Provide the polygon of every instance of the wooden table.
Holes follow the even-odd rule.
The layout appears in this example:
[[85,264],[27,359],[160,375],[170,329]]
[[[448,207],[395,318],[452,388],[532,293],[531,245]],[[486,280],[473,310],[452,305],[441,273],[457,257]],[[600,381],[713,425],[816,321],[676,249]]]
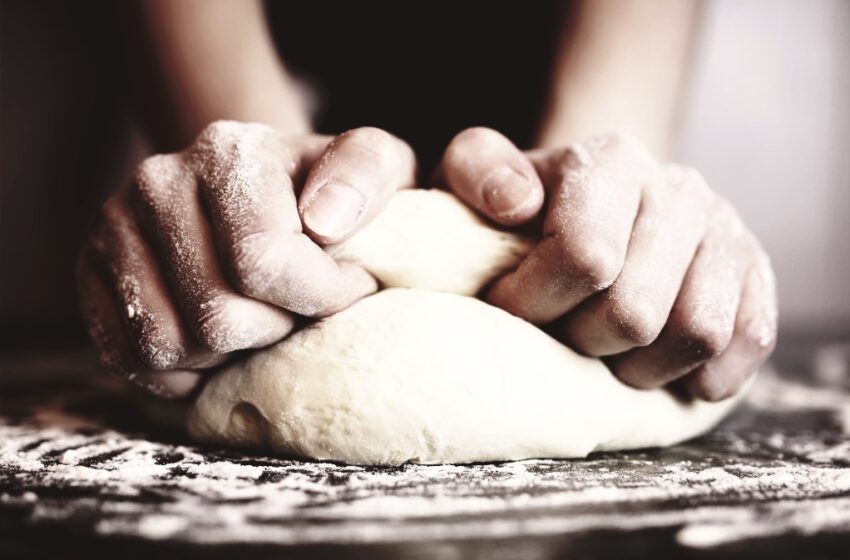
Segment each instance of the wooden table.
[[797,352],[778,353],[778,361],[792,366],[763,372],[744,404],[712,434],[672,448],[623,453],[600,453],[583,460],[561,461],[542,460],[462,466],[406,466],[398,468],[369,468],[278,459],[192,445],[172,432],[154,429],[144,420],[140,401],[111,379],[95,375],[88,357],[55,355],[4,362],[0,395],[0,558],[74,557],[157,558],[309,557],[376,558],[561,558],[647,556],[685,558],[739,557],[846,558],[850,553],[850,395],[844,379],[819,379],[800,365],[812,362]]

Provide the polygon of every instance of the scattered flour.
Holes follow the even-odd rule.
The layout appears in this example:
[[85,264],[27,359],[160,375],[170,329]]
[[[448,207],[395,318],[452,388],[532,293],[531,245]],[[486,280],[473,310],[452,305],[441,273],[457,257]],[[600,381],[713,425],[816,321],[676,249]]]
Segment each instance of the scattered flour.
[[373,468],[283,460],[158,441],[109,429],[59,406],[34,407],[25,421],[0,419],[0,509],[21,512],[25,523],[58,522],[84,524],[87,530],[101,534],[198,543],[267,543],[271,544],[427,542],[437,540],[502,538],[534,535],[549,536],[605,529],[679,528],[676,541],[684,547],[709,548],[738,541],[791,533],[806,535],[826,531],[850,531],[850,440],[837,423],[833,433],[819,432],[790,423],[783,415],[825,418],[847,407],[850,396],[793,385],[768,375],[753,388],[750,405],[738,415],[767,414],[757,430],[735,427],[736,416],[704,439],[660,451],[597,454],[580,461],[531,460],[510,463]]

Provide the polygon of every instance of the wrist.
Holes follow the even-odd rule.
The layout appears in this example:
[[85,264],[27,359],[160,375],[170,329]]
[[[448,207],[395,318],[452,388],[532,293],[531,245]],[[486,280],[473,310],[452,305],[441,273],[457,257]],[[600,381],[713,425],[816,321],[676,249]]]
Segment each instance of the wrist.
[[664,158],[669,153],[672,134],[672,123],[655,118],[618,101],[616,94],[608,95],[601,93],[592,95],[562,95],[563,100],[558,99],[544,114],[535,143],[535,148],[542,149],[556,148],[571,145],[601,134],[623,133],[637,139],[656,157]]

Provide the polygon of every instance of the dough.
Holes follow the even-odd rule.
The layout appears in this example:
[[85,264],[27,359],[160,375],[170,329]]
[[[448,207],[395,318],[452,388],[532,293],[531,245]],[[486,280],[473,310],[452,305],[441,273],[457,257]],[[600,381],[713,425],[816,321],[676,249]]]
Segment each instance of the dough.
[[674,444],[707,431],[731,409],[736,399],[715,403],[681,400],[664,390],[640,391],[621,384],[599,360],[578,355],[531,324],[470,296],[501,272],[515,265],[531,246],[527,240],[490,228],[448,194],[423,190],[398,192],[386,210],[353,239],[332,250],[336,257],[360,263],[388,288],[221,371],[204,388],[188,414],[189,433],[198,440],[268,450],[284,455],[357,464],[460,463],[537,458],[578,458],[596,450],[615,450]]
[[337,259],[358,263],[372,274],[386,287],[407,287],[472,296],[492,280],[514,267],[536,245],[533,240],[495,229],[484,222],[471,210],[451,195],[442,191],[408,190],[397,193],[382,212],[366,227],[344,244],[330,249],[330,253]]

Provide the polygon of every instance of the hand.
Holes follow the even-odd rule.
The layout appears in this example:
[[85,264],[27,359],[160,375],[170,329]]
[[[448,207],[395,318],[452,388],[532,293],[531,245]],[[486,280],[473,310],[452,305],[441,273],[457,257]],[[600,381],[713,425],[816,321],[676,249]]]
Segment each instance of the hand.
[[531,322],[549,326],[554,335],[582,353],[601,357],[620,380],[639,388],[654,388],[676,381],[692,395],[705,400],[719,400],[735,394],[775,346],[777,312],[775,281],[768,257],[729,203],[711,191],[699,173],[683,166],[657,163],[636,141],[620,136],[602,136],[566,149],[522,152],[496,131],[478,128],[462,132],[448,145],[441,167],[441,177],[460,198],[500,225],[514,226],[542,218],[542,241],[517,269],[498,280],[486,296],[490,302]]
[[84,314],[105,366],[166,397],[190,393],[199,380],[198,370],[220,364],[233,351],[264,346],[283,338],[292,330],[297,316],[317,317],[336,312],[377,289],[375,280],[360,267],[336,262],[323,251],[321,245],[343,241],[377,214],[396,189],[412,186],[415,175],[415,157],[406,143],[383,131],[371,128],[354,129],[334,138],[315,135],[286,135],[263,125],[219,122],[210,125],[185,152],[149,157],[138,168],[131,186],[110,197],[104,204],[96,227],[78,262],[78,283]]

